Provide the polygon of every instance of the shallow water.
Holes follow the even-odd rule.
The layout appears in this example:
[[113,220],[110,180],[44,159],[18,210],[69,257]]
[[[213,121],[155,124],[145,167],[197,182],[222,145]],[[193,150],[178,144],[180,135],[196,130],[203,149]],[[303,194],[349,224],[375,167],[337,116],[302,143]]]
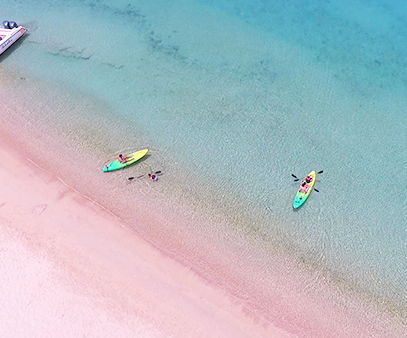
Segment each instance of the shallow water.
[[[51,121],[58,121],[62,130],[78,117],[97,127],[70,130],[66,133],[101,155],[100,165],[119,152],[147,146],[153,151],[150,162],[143,163],[143,170],[161,169],[185,190],[197,197],[199,208],[220,215],[245,236],[275,243],[275,234],[281,234],[294,257],[316,271],[327,271],[332,278],[379,298],[393,301],[405,311],[407,304],[407,243],[407,204],[404,194],[407,160],[406,74],[407,7],[401,2],[370,2],[284,1],[155,1],[151,4],[134,1],[46,1],[39,7],[37,2],[13,1],[3,4],[4,16],[28,27],[30,33],[16,48],[1,57],[1,68],[17,69],[24,78],[35,78],[50,86],[60,86],[79,96],[78,102],[89,99],[103,106],[99,115],[92,109],[86,110],[70,96],[66,108],[41,117]],[[303,178],[311,170],[325,170],[314,185],[320,192],[313,192],[302,208],[295,212],[291,206],[298,185],[292,181],[291,173]],[[214,233],[228,233],[227,229],[213,229]],[[109,133],[114,134],[106,145]],[[146,187],[143,193],[152,193]]]

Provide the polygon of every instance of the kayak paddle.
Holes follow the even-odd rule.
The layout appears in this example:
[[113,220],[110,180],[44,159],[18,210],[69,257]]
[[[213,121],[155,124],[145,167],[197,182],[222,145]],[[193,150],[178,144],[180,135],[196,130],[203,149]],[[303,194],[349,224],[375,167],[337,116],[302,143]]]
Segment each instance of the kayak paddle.
[[[130,181],[137,178],[137,179],[142,177],[146,175],[140,175],[142,176],[134,177],[129,177],[128,180]],[[161,172],[162,171],[157,171],[153,173],[151,173],[155,175],[156,174],[160,174]],[[149,175],[148,173],[147,175]]]

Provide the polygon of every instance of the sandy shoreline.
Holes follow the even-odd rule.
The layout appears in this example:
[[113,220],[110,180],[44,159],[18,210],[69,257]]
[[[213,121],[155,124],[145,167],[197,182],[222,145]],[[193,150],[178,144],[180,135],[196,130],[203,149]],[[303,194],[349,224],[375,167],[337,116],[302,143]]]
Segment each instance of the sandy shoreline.
[[23,158],[1,147],[0,154],[2,161],[0,167],[0,184],[2,188],[2,199],[0,203],[1,272],[0,292],[3,304],[9,304],[0,313],[0,322],[6,323],[0,330],[1,337],[69,336],[131,337],[290,337],[265,323],[255,323],[251,317],[245,315],[238,301],[229,295],[208,285],[189,269],[162,255],[130,230],[118,219]]
[[[318,270],[302,270],[291,258],[275,251],[263,252],[256,246],[263,241],[251,241],[239,232],[223,231],[222,213],[215,215],[219,208],[209,208],[200,213],[190,206],[200,203],[176,184],[168,163],[164,175],[156,186],[148,180],[128,185],[125,177],[134,175],[140,166],[106,176],[100,170],[105,160],[114,155],[104,153],[89,145],[100,144],[110,149],[125,148],[128,141],[99,139],[103,116],[90,130],[86,115],[79,119],[83,106],[99,114],[98,105],[90,105],[60,88],[63,95],[42,88],[40,83],[28,78],[22,82],[19,76],[3,77],[8,86],[0,86],[0,91],[7,100],[0,127],[0,243],[0,297],[8,306],[0,310],[0,322],[9,323],[0,328],[0,337],[51,336],[150,337],[291,337],[273,326],[285,329],[293,337],[343,338],[348,337],[400,337],[406,322],[397,322],[398,318],[378,317],[375,304],[368,300],[365,305],[355,292],[343,295],[335,284]],[[86,194],[113,213],[107,211],[80,194]],[[49,173],[34,165],[30,160],[40,163]],[[212,201],[204,195],[205,208]],[[231,213],[240,222],[243,215]],[[146,241],[165,252],[165,256]],[[161,157],[157,150],[152,159]],[[61,177],[69,186],[64,185],[57,177]],[[123,221],[111,214],[120,215]]]

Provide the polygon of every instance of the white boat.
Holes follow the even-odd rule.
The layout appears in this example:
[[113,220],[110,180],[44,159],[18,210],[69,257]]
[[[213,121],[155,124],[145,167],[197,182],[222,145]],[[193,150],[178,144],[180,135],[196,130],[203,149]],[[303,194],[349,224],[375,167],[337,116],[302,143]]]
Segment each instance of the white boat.
[[4,52],[14,43],[22,36],[26,33],[26,29],[22,26],[18,26],[17,23],[13,22],[4,21],[2,26],[0,28],[0,55]]

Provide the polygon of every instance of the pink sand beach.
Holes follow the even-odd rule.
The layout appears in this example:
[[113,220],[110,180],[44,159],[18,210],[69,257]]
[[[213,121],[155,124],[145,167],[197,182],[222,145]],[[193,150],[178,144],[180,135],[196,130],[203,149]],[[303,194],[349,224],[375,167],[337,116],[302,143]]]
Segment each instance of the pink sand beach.
[[[328,337],[331,329],[333,337],[345,337],[347,333],[353,332],[352,337],[369,337],[368,330],[355,327],[354,322],[344,329],[339,327],[348,319],[337,310],[330,308],[329,302],[320,306],[311,305],[312,311],[308,314],[288,308],[295,304],[281,303],[285,296],[276,294],[276,302],[282,313],[293,316],[285,323],[280,321],[278,329],[267,317],[269,310],[276,311],[276,304],[271,304],[271,309],[264,309],[263,317],[257,312],[255,316],[249,306],[223,288],[208,282],[192,271],[191,267],[181,264],[152,247],[114,215],[88,199],[7,146],[2,138],[0,150],[0,182],[1,190],[0,213],[0,295],[2,306],[0,312],[0,337],[247,337]],[[333,317],[337,323],[338,327],[332,326]],[[319,327],[320,335],[314,334]],[[281,329],[285,325],[288,330]]]
[[[74,142],[64,140],[65,134],[52,140],[44,134],[44,123],[28,114],[34,110],[38,117],[46,114],[46,106],[62,109],[61,116],[73,109],[65,100],[50,94],[48,104],[36,102],[35,98],[40,91],[35,83],[22,82],[18,80],[2,79],[9,82],[7,88],[0,87],[2,98],[12,93],[14,100],[7,103],[1,113],[0,138],[0,289],[0,337],[243,337],[294,338],[401,337],[405,324],[394,309],[366,295],[359,296],[349,285],[338,285],[326,273],[309,271],[305,265],[294,262],[284,253],[258,247],[253,242],[232,232],[206,232],[219,218],[199,215],[191,206],[166,197],[172,185],[163,179],[159,186],[117,184],[126,180],[124,174],[102,176],[100,163],[85,167],[92,174],[81,178],[72,166],[62,166],[63,162],[72,163]],[[108,196],[97,196],[97,184],[120,189],[133,198],[130,205],[140,216],[136,217],[120,198],[114,205]],[[136,193],[142,189],[153,192],[153,188],[160,191],[153,200]],[[47,125],[50,132],[59,126]],[[43,89],[41,100],[49,95]]]
[[0,213],[0,270],[0,295],[2,306],[0,312],[0,337],[226,337],[291,337],[284,332],[273,327],[270,323],[258,322],[244,312],[238,300],[221,290],[208,284],[188,268],[161,254],[128,228],[116,217],[49,175],[27,159],[6,149],[3,142],[0,149],[0,182],[1,190]]

